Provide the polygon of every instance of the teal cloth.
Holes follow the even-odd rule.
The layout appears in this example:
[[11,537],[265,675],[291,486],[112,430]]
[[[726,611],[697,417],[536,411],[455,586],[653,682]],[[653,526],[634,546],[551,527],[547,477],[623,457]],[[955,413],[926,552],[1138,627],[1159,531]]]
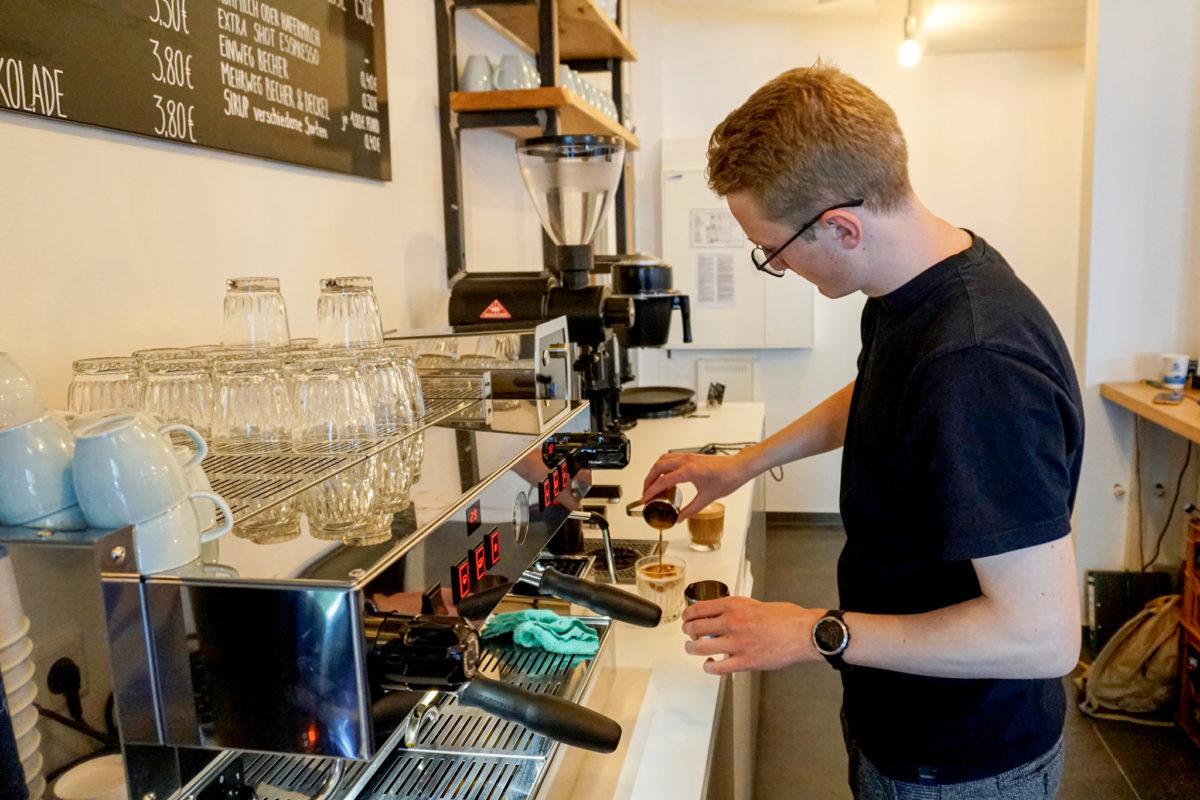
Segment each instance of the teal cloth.
[[561,616],[553,611],[542,609],[504,613],[494,616],[484,629],[481,635],[484,640],[493,639],[510,633],[516,645],[528,648],[536,648],[559,654],[588,656],[595,655],[599,648],[599,637],[596,631],[584,623],[581,619]]

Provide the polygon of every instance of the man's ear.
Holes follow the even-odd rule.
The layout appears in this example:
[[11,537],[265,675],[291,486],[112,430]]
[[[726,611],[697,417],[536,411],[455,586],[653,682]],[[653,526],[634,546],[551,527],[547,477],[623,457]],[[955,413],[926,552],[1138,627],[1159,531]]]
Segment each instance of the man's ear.
[[820,226],[832,232],[835,240],[845,249],[854,249],[861,243],[863,234],[862,221],[853,209],[836,209],[827,213],[820,222]]

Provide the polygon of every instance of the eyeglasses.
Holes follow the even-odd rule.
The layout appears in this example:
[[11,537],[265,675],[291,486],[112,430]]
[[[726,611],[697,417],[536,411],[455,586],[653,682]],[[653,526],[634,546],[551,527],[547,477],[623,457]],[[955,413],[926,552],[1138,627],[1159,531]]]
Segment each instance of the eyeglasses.
[[774,259],[794,241],[814,225],[827,213],[834,210],[862,206],[866,200],[859,199],[826,208],[801,227],[798,231],[783,244],[768,255],[763,247],[755,247],[751,252],[751,259],[756,269],[774,277],[782,277],[786,274],[786,270],[769,266],[770,262]]

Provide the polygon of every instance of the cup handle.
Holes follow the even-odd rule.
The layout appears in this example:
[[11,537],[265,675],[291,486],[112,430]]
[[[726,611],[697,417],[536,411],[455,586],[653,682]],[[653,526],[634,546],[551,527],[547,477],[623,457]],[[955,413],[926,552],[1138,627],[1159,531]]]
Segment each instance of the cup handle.
[[179,423],[170,423],[158,429],[158,435],[165,436],[174,431],[179,431],[191,438],[197,448],[197,453],[189,460],[182,465],[189,467],[200,464],[208,452],[206,443],[201,434],[197,431],[189,426]]
[[198,491],[188,494],[188,500],[199,499],[206,499],[212,502],[221,511],[224,521],[216,527],[200,533],[200,540],[201,544],[210,542],[222,536],[231,530],[233,523],[233,514],[226,501],[214,492]]
[[203,572],[207,575],[214,575],[235,578],[240,577],[239,572],[232,566],[216,563],[203,563],[201,566]]

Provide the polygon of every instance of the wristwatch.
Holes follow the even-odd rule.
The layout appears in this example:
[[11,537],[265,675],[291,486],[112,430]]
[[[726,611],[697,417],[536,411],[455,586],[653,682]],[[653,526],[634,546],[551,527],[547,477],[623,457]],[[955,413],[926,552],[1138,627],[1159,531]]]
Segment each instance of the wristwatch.
[[848,669],[852,666],[845,662],[842,655],[850,643],[850,632],[844,620],[844,612],[840,610],[830,610],[813,625],[812,640],[816,648],[834,668],[840,671]]

